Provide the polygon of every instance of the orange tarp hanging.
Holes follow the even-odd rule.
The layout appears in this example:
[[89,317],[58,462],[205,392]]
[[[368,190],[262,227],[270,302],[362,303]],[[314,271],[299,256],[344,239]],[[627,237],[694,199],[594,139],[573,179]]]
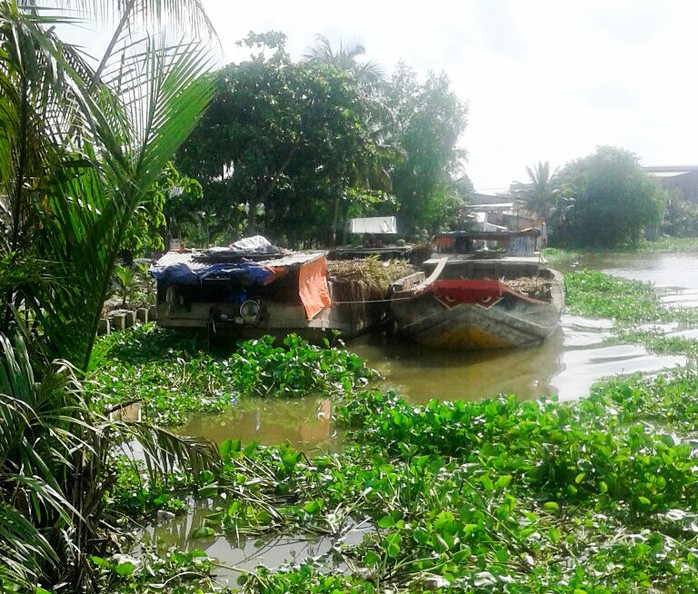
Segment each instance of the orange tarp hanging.
[[322,257],[302,265],[299,271],[299,295],[306,311],[307,318],[310,320],[323,309],[331,306],[331,302],[327,280],[328,267],[326,258]]

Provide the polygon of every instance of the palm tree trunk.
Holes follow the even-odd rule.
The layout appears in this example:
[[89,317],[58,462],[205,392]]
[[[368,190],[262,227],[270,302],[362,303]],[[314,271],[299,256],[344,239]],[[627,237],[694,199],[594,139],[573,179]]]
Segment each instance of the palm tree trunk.
[[[22,80],[20,112],[19,135],[17,142],[19,153],[18,163],[15,175],[12,205],[12,231],[10,243],[11,267],[15,265],[19,252],[23,214],[25,207],[23,197],[26,175],[28,143],[27,127],[29,119],[28,114],[29,107],[28,103],[28,81],[24,76]],[[13,313],[12,303],[13,299],[13,291],[7,291],[4,307],[5,309],[2,324],[3,334],[8,332]]]

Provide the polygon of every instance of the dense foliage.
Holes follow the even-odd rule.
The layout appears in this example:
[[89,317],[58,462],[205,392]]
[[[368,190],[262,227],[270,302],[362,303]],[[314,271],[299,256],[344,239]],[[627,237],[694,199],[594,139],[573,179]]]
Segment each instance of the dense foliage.
[[341,238],[347,217],[373,213],[399,215],[402,232],[408,234],[442,225],[462,201],[453,178],[462,156],[456,146],[465,126],[466,109],[452,91],[445,75],[432,74],[421,84],[414,73],[402,65],[387,82],[355,60],[358,54],[341,50],[335,55],[328,46],[306,59],[294,63],[284,49],[285,37],[278,32],[260,35],[250,34],[244,44],[261,50],[249,60],[222,68],[215,75],[216,94],[206,115],[178,153],[177,164],[183,172],[202,181],[206,197],[201,209],[208,213],[209,238],[222,241],[257,230],[290,243],[333,242]]
[[661,232],[672,237],[694,237],[698,236],[698,205],[694,202],[685,198],[681,191],[675,189],[667,191],[666,206],[664,216],[660,228]]
[[[135,213],[148,202],[150,192],[177,147],[188,135],[210,98],[211,88],[200,76],[207,64],[206,49],[190,37],[211,28],[197,0],[177,3],[146,0],[119,2],[64,1],[47,8],[32,2],[0,1],[0,345],[0,591],[33,591],[39,586],[77,592],[95,589],[89,553],[104,553],[111,544],[104,534],[113,519],[108,513],[105,496],[115,479],[108,453],[124,441],[141,442],[150,476],[171,470],[176,462],[188,467],[203,467],[215,457],[208,444],[194,444],[146,425],[116,422],[92,408],[78,381],[79,372],[88,369],[103,304],[111,286],[113,269]],[[99,65],[80,48],[63,42],[58,33],[96,19],[116,28]],[[140,31],[157,31],[164,20],[174,24],[183,41],[169,48]]]
[[596,153],[569,163],[557,172],[552,181],[555,188],[557,205],[549,221],[551,240],[560,245],[585,246],[614,246],[637,243],[646,234],[655,235],[663,216],[665,197],[656,180],[643,172],[637,158],[631,152],[610,147],[600,147]]
[[[337,69],[304,62],[292,63],[281,44],[269,60],[262,57],[224,67],[215,75],[216,95],[205,117],[178,154],[178,163],[187,174],[198,176],[204,184],[207,200],[216,200],[208,207],[220,217],[227,233],[237,233],[238,221],[243,221],[248,235],[267,222],[269,232],[278,235],[285,232],[293,241],[313,227],[298,222],[310,216],[319,221],[331,221],[331,193],[344,194],[351,165],[358,155],[372,150],[362,103],[351,78]],[[312,209],[321,209],[316,215]]]
[[[258,535],[273,532],[296,534],[307,532],[330,535],[337,543],[326,556],[301,562],[280,571],[260,570],[244,575],[244,592],[425,591],[455,592],[459,591],[589,593],[644,591],[689,592],[698,588],[698,573],[694,529],[698,513],[693,443],[698,411],[696,400],[698,381],[695,371],[686,370],[655,379],[631,378],[597,386],[589,398],[572,404],[546,399],[536,402],[518,402],[511,396],[477,402],[431,402],[423,406],[410,406],[395,395],[364,391],[347,399],[338,419],[352,430],[354,444],[343,453],[309,458],[287,446],[266,448],[229,441],[220,446],[226,467],[198,490],[202,497],[224,496],[202,526],[192,526],[191,539],[207,538],[219,533]],[[363,524],[365,528],[359,545],[341,544],[345,536]]]
[[199,182],[180,174],[171,162],[167,162],[159,177],[148,190],[142,202],[132,218],[122,241],[122,246],[136,256],[148,256],[156,251],[169,249],[172,239],[181,240],[183,227],[195,233],[197,226],[197,209],[201,206],[203,190]]

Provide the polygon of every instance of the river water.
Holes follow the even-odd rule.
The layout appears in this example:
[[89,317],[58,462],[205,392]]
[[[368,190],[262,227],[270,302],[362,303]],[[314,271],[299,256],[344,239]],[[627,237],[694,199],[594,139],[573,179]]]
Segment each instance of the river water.
[[[430,350],[415,344],[387,340],[378,336],[364,336],[349,343],[348,348],[362,357],[381,374],[380,389],[394,391],[412,403],[424,403],[433,398],[449,400],[493,397],[501,393],[514,394],[523,399],[533,399],[554,394],[562,401],[586,396],[593,383],[616,374],[626,375],[638,372],[655,373],[686,363],[683,356],[654,356],[642,346],[623,344],[611,336],[612,321],[588,319],[564,313],[561,319],[560,329],[540,347],[484,352],[450,352]],[[256,441],[270,445],[286,441],[305,450],[332,449],[338,446],[331,420],[331,404],[328,400],[307,398],[293,401],[265,400],[246,400],[224,415],[194,419],[181,430],[185,434],[207,437],[219,442],[230,437],[238,437],[245,443]],[[670,306],[698,307],[698,255],[643,253],[609,256],[590,255],[571,265],[600,270],[620,277],[651,282],[661,291],[663,300]],[[669,334],[698,337],[698,331],[676,326],[666,329]]]
[[[478,399],[503,393],[514,394],[523,399],[532,399],[547,395],[557,395],[562,401],[584,397],[594,382],[618,374],[626,375],[636,372],[656,373],[685,363],[685,357],[653,355],[640,346],[623,344],[612,337],[610,320],[594,320],[563,314],[559,331],[540,347],[482,353],[456,353],[431,351],[409,343],[387,342],[379,337],[364,337],[347,345],[382,374],[380,389],[392,389],[412,403],[423,403],[432,398],[451,399]],[[307,398],[293,401],[265,400],[246,400],[224,415],[194,419],[181,430],[185,434],[207,437],[218,442],[231,437],[240,438],[245,444],[255,440],[269,445],[286,441],[308,452],[341,448],[341,437],[331,423],[331,400]],[[229,536],[218,536],[192,542],[189,537],[192,529],[202,525],[205,514],[210,513],[215,502],[199,502],[191,514],[152,526],[145,535],[168,546],[203,548],[210,556],[220,559],[224,566],[219,576],[221,584],[232,585],[240,574],[262,563],[271,568],[328,552],[336,543],[329,538],[279,537],[269,540],[239,540]],[[600,270],[620,277],[651,282],[660,290],[665,304],[673,306],[698,307],[698,255],[649,253],[608,257],[590,256],[573,265]],[[698,337],[698,330],[675,326],[663,328],[669,334]],[[361,541],[362,530],[347,535],[347,540]]]

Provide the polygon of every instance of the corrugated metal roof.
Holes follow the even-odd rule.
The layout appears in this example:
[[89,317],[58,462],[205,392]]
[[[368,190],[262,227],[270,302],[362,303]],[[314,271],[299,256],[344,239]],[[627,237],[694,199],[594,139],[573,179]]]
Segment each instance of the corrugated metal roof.
[[512,208],[514,204],[513,202],[498,202],[500,203],[477,204],[473,204],[467,205],[469,209],[474,210],[484,211],[488,210],[501,209]]
[[156,262],[155,266],[167,266],[180,263],[184,263],[188,265],[193,262],[192,257],[192,252],[186,252],[170,251],[165,254]]
[[649,176],[660,178],[670,178],[677,177],[688,174],[690,172],[686,171],[681,171],[671,172],[666,171],[662,172],[648,172]]

